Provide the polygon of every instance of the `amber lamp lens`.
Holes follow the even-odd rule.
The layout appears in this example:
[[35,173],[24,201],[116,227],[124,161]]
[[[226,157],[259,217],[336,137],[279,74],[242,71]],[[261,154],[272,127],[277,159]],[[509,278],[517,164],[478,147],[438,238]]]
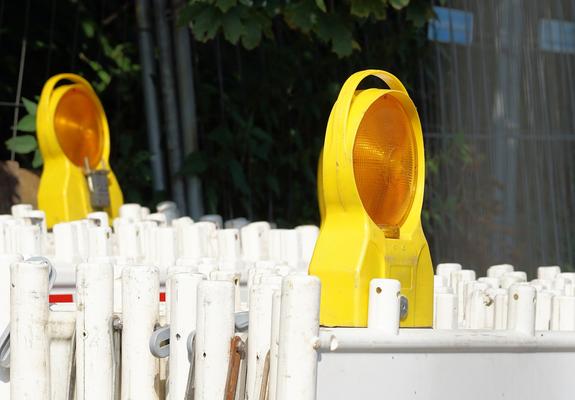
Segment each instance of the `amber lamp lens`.
[[409,119],[399,101],[388,95],[384,95],[374,102],[366,112],[359,126],[354,145],[353,154],[354,177],[363,206],[373,221],[383,229],[387,228],[391,229],[399,227],[403,223],[409,212],[414,197],[417,173],[417,160],[416,145]]
[[102,142],[102,130],[100,119],[99,110],[97,106],[87,93],[79,89],[69,89],[62,97],[57,105],[54,117],[54,129],[60,145],[65,155],[76,165],[80,167],[85,167],[85,159],[87,159],[91,168],[96,168],[101,160]]

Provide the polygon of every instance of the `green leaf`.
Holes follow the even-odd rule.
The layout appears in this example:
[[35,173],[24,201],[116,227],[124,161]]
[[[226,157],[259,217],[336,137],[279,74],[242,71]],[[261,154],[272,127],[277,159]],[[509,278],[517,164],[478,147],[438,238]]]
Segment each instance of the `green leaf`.
[[243,169],[240,163],[235,159],[231,159],[229,162],[229,170],[235,187],[239,190],[244,194],[246,194],[249,192],[247,180],[244,173]]
[[21,136],[17,136],[9,139],[5,142],[6,146],[9,150],[19,154],[26,154],[31,152],[37,149],[38,145],[36,139],[33,135],[23,135]]
[[274,175],[267,175],[266,180],[267,183],[273,193],[277,196],[279,196],[280,192],[280,188],[278,180]]
[[405,7],[409,4],[410,0],[389,0],[389,2],[393,8],[397,9],[395,10],[400,10]]
[[225,13],[233,7],[237,5],[237,0],[215,0],[215,4],[221,11]]
[[186,156],[181,169],[180,172],[181,175],[190,176],[196,176],[200,175],[205,172],[208,168],[208,162],[206,157],[203,152],[196,151]]
[[82,29],[86,37],[91,38],[93,38],[95,33],[95,25],[93,21],[85,20],[87,21],[82,21]]
[[324,12],[327,12],[326,6],[324,0],[315,0],[316,5],[318,8]]
[[251,50],[258,46],[261,41],[262,33],[261,27],[253,23],[251,24],[244,25],[244,35],[242,35],[242,44],[246,49]]
[[406,18],[413,23],[415,27],[419,28],[423,27],[428,20],[432,19],[434,15],[433,10],[431,6],[427,4],[417,3],[412,3],[407,9],[407,13]]
[[229,42],[236,45],[240,37],[245,31],[244,26],[240,18],[235,12],[229,12],[223,15],[222,24],[224,36]]
[[34,153],[34,157],[32,163],[32,167],[34,168],[38,168],[43,165],[43,159],[40,151],[38,150],[40,149],[36,149]]
[[35,132],[36,130],[36,119],[35,115],[28,114],[21,119],[20,120],[15,128],[19,131],[26,132]]
[[36,116],[37,107],[37,104],[34,102],[24,97],[21,98],[21,99],[28,114]]
[[208,5],[206,5],[197,15],[196,17],[192,19],[192,32],[198,41],[205,42],[214,38],[221,25],[221,14],[218,9]]
[[315,31],[319,38],[325,42],[331,42],[332,47],[332,51],[340,57],[350,56],[353,51],[354,42],[351,30],[339,16],[328,14],[319,19],[317,27]]
[[350,13],[354,16],[362,18],[367,18],[372,15],[378,20],[382,20],[386,18],[387,12],[387,0],[351,0],[351,8]]
[[285,8],[284,14],[284,18],[289,27],[295,30],[299,30],[307,34],[316,25],[318,17],[317,8],[313,1],[301,1],[297,3],[292,3]]

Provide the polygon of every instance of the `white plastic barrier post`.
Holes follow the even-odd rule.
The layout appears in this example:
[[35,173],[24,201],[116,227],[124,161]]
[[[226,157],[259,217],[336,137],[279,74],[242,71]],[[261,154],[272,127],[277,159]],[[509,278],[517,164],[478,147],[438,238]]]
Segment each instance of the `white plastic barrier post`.
[[159,316],[159,272],[157,267],[147,266],[125,266],[122,273],[122,298],[123,320],[122,347],[121,400],[157,400],[159,396],[156,387],[156,376],[158,372],[158,361],[151,353],[149,349],[149,338],[153,332]]
[[319,235],[319,228],[314,225],[303,225],[295,228],[295,229],[299,236],[300,248],[300,252],[301,258],[304,263],[309,266],[315,247],[316,242]]
[[78,262],[80,256],[78,247],[77,246],[77,236],[76,227],[71,223],[60,223],[53,226],[54,239],[54,243],[55,259],[59,261],[70,263],[74,263]]
[[487,270],[487,277],[498,278],[500,278],[506,273],[514,271],[514,267],[512,265],[508,264],[497,264],[499,265],[494,265],[490,266]]
[[175,264],[177,258],[176,249],[176,244],[175,229],[172,227],[159,227],[157,230],[156,256],[160,271],[160,281],[165,283],[167,276],[168,268]]
[[214,239],[216,235],[216,226],[214,223],[205,221],[206,222],[199,222],[182,227],[182,242],[187,244],[182,249],[181,257],[184,257],[196,260],[200,260],[204,258],[215,258],[217,251],[214,245]]
[[180,273],[169,276],[170,286],[169,303],[170,313],[170,342],[169,369],[168,398],[173,399],[184,399],[186,390],[190,365],[188,358],[187,341],[189,334],[196,329],[196,321],[197,297],[198,287],[204,278],[202,274],[188,273]]
[[47,327],[49,319],[48,298],[49,293],[48,284],[48,276],[49,268],[47,263],[43,261],[30,261],[26,262],[17,262],[11,265],[11,341],[10,345],[11,351],[10,364],[11,392],[10,400],[48,399],[50,395],[49,354],[50,340]]
[[471,270],[462,270],[458,271],[453,271],[451,275],[451,282],[455,293],[458,297],[458,327],[463,327],[464,319],[465,315],[466,299],[466,293],[464,292],[464,288],[467,282],[471,282],[475,280],[476,276],[475,271]]
[[34,256],[38,256],[42,254],[42,231],[40,226],[34,225],[23,225],[19,226],[14,226],[13,229],[15,237],[15,243],[18,248],[18,253],[23,255],[24,258],[28,258]]
[[269,377],[268,400],[276,400],[277,378],[279,353],[279,340],[280,324],[281,302],[281,289],[275,289],[273,293],[272,304],[272,321],[270,345],[270,368]]
[[552,281],[561,273],[561,268],[558,266],[541,266],[537,268],[537,278],[541,280],[545,280]]
[[503,330],[507,329],[508,303],[508,298],[509,298],[507,290],[503,289],[496,289],[494,298],[495,304],[494,329],[499,330]]
[[400,290],[401,286],[399,280],[389,279],[372,279],[370,283],[369,293],[368,314],[368,328],[378,329],[388,334],[398,334],[399,330],[400,308]]
[[230,343],[234,333],[234,284],[227,281],[203,281],[198,285],[197,310],[197,327],[195,339],[195,396],[195,400],[202,400],[223,399],[224,395],[230,354]]
[[448,330],[457,329],[457,305],[458,307],[457,297],[451,293],[437,293],[435,296],[435,306],[434,329],[441,329]]
[[515,284],[509,290],[509,306],[507,326],[509,330],[528,335],[534,335],[535,331],[535,308],[536,292],[535,288],[527,285]]
[[[21,257],[15,254],[11,255],[1,255],[0,256],[0,338],[7,328],[10,322],[10,264],[22,261]],[[10,399],[10,377],[9,368],[0,366],[0,399]]]
[[98,211],[96,212],[92,212],[87,215],[87,219],[92,222],[95,226],[100,227],[109,227],[109,217],[107,213],[103,211]]
[[120,206],[119,211],[119,216],[123,219],[125,219],[131,222],[135,222],[140,221],[142,217],[141,212],[141,207],[139,204],[131,203],[127,203]]
[[437,265],[436,270],[436,275],[443,277],[445,281],[447,286],[451,286],[451,278],[452,272],[462,270],[462,268],[461,264],[457,263],[441,263]]
[[138,223],[139,235],[139,243],[144,263],[149,264],[156,264],[158,261],[158,257],[157,253],[158,249],[158,235],[159,227],[157,223],[153,221],[142,221]]
[[92,226],[88,228],[88,235],[89,241],[88,246],[88,258],[95,258],[106,257],[111,256],[111,245],[110,247],[111,229],[107,226]]
[[113,289],[114,270],[112,264],[103,260],[79,264],[77,268],[76,329],[76,400],[90,400],[109,399],[113,398],[113,354],[112,343]]
[[559,306],[559,318],[558,331],[575,331],[575,297],[571,296],[558,296]]
[[130,259],[137,260],[141,255],[139,242],[138,237],[138,228],[135,224],[131,223],[118,223],[115,231],[117,236],[118,252],[119,256],[125,259]]
[[240,232],[243,256],[244,261],[255,263],[257,261],[269,259],[269,236],[270,226],[268,222],[261,221],[251,223],[241,228]]
[[209,273],[210,280],[227,281],[234,283],[234,297],[235,311],[241,311],[241,301],[240,282],[241,274],[238,272],[223,270],[214,270]]
[[546,331],[550,330],[550,325],[552,309],[552,301],[553,295],[550,291],[542,290],[537,293],[536,310],[536,331]]
[[25,217],[28,212],[33,210],[33,206],[29,204],[16,204],[11,206],[11,215],[17,218],[21,218]]
[[269,285],[260,284],[254,286],[250,289],[249,306],[249,318],[247,360],[246,393],[246,400],[259,399],[262,385],[261,377],[267,353],[270,349],[271,336],[272,316],[273,286]]
[[219,257],[220,269],[227,271],[241,272],[241,255],[240,238],[239,229],[228,229],[217,230],[217,234],[218,256]]
[[289,275],[284,278],[282,285],[281,312],[279,343],[279,352],[276,400],[312,400],[316,398],[317,371],[317,354],[319,327],[319,310],[321,285],[318,277],[302,275]]

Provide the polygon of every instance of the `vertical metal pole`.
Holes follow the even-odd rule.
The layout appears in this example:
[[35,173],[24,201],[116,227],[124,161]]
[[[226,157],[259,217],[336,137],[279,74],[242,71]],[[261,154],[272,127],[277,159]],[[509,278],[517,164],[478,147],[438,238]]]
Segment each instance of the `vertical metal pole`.
[[178,112],[178,105],[172,66],[172,60],[171,37],[166,18],[166,7],[165,0],[153,0],[157,38],[158,42],[160,74],[162,83],[161,90],[163,100],[164,118],[167,137],[168,162],[171,185],[172,200],[177,204],[179,209],[185,214],[187,212],[185,199],[184,184],[182,178],[177,175],[181,168],[182,160],[182,153],[180,137],[180,126]]
[[[173,12],[174,44],[179,101],[180,105],[180,116],[182,131],[184,155],[186,156],[198,150],[197,123],[196,104],[190,38],[190,34],[187,26],[178,24],[181,9],[186,3],[181,0],[172,0]],[[187,177],[186,182],[187,200],[188,210],[193,219],[199,219],[204,213],[203,207],[201,182],[199,178],[195,177]]]
[[153,44],[150,21],[150,9],[148,0],[136,0],[136,12],[139,35],[139,40],[140,60],[142,71],[142,82],[144,94],[144,98],[145,114],[148,138],[148,146],[152,171],[153,190],[159,192],[166,190],[164,164],[161,148],[159,116],[154,79],[156,74],[154,65]]
[[496,190],[496,197],[502,207],[502,212],[499,219],[501,227],[511,230],[511,235],[495,235],[493,239],[494,253],[495,257],[508,257],[513,245],[513,238],[516,219],[516,186],[518,141],[515,135],[519,134],[521,74],[522,12],[523,8],[519,0],[506,0],[501,2],[501,19],[499,23],[498,40],[499,48],[498,55],[499,59],[497,70],[497,87],[494,100],[495,110],[494,114],[495,124],[495,174],[502,187]]

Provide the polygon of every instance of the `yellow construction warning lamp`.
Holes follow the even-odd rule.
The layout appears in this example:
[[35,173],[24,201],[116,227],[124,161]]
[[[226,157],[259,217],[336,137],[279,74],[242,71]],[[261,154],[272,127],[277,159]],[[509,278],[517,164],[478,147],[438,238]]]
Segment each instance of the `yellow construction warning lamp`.
[[[401,281],[401,294],[407,298],[407,312],[401,322],[403,327],[428,327],[432,325],[433,303],[433,268],[429,250],[421,225],[421,213],[424,189],[424,152],[421,126],[416,109],[401,82],[390,73],[379,70],[368,70],[352,74],[343,86],[329,118],[319,169],[320,179],[318,197],[324,210],[321,229],[310,267],[310,273],[319,277],[322,283],[320,322],[325,326],[367,327],[369,283],[373,278],[391,278]],[[368,76],[374,76],[385,82],[390,89],[376,89],[356,90],[361,81]]]
[[37,132],[39,145],[44,161],[44,165],[38,193],[38,207],[46,212],[47,223],[49,227],[57,223],[84,218],[92,211],[106,211],[111,219],[117,216],[119,208],[123,201],[122,193],[109,164],[110,145],[108,123],[102,106],[96,94],[89,83],[83,77],[69,73],[52,76],[43,87],[37,111]]

